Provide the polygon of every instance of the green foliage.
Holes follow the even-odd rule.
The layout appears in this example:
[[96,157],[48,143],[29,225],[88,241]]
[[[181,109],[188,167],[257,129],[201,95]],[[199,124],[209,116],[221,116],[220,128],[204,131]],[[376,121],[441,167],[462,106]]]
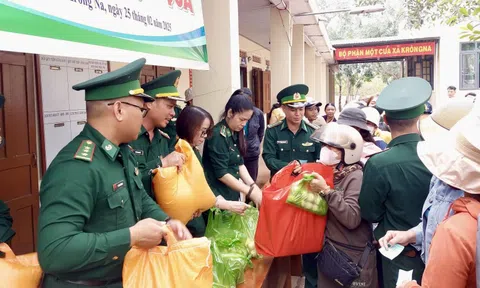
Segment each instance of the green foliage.
[[406,0],[405,3],[408,13],[407,17],[408,25],[414,28],[418,28],[424,25],[433,24],[439,22],[450,26],[454,26],[461,23],[466,23],[460,37],[462,39],[467,39],[471,41],[476,41],[480,40],[480,4],[479,0]]

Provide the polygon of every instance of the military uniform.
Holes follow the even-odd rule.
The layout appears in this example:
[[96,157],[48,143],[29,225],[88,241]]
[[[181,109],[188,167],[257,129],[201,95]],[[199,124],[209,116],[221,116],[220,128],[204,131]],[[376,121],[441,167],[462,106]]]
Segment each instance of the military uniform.
[[[82,132],[61,150],[50,165],[41,183],[40,198],[41,203],[38,232],[38,255],[40,264],[45,274],[43,287],[81,287],[86,286],[122,287],[121,281],[123,260],[131,245],[129,228],[142,219],[151,218],[164,221],[167,217],[158,206],[145,192],[136,159],[130,147],[124,144],[117,146],[104,137],[100,132],[87,123]],[[76,90],[85,90],[85,101],[116,99],[127,95],[143,97],[147,101],[154,101],[150,96],[144,94],[137,79],[146,59],[140,59],[118,70],[100,76],[72,87]]]
[[[422,140],[420,134],[406,134],[395,138],[388,144],[388,149],[370,158],[364,169],[364,176],[359,199],[362,216],[365,220],[374,223],[379,223],[374,232],[376,239],[383,237],[388,230],[396,230],[405,231],[419,224],[423,205],[429,191],[429,186],[432,175],[418,157],[416,149],[418,142]],[[377,101],[377,106],[384,110],[388,119],[402,120],[413,119],[421,115],[424,109],[424,103],[431,97],[431,84],[420,78],[404,78],[395,81],[382,91]],[[385,288],[396,287],[399,269],[407,271],[413,270],[413,278],[420,283],[424,268],[420,255],[412,246],[408,245],[402,253],[394,261],[382,256],[383,283]]]
[[232,189],[219,180],[217,179],[221,178],[227,174],[231,175],[237,179],[240,179],[239,168],[243,163],[243,158],[239,152],[238,132],[231,131],[228,127],[225,119],[224,119],[214,126],[211,138],[206,140],[203,157],[203,164],[207,181],[215,196],[223,196],[226,200],[233,201],[238,201],[240,198],[240,193]]
[[129,144],[134,149],[134,153],[136,157],[142,177],[142,181],[146,191],[149,196],[155,199],[152,184],[151,170],[162,166],[161,157],[165,157],[172,152],[169,147],[169,136],[164,132],[159,129],[154,129],[154,136],[150,142],[149,134],[142,125],[141,131],[137,139]]
[[[292,161],[296,160],[301,163],[314,162],[319,158],[321,144],[313,142],[310,137],[317,127],[305,120],[301,120],[300,129],[294,134],[288,127],[286,118],[276,123],[268,125],[265,135],[262,155],[267,166],[270,170],[272,176]],[[307,103],[306,94],[308,94],[308,87],[305,85],[294,85],[286,88],[279,92],[277,99],[279,103],[295,108],[305,107]],[[303,269],[306,278],[305,287],[316,287],[318,275],[317,270],[316,259],[317,253],[302,255]]]
[[169,137],[169,147],[173,152],[176,143],[177,141],[176,124],[176,120],[177,120],[182,110],[183,109],[179,106],[177,105],[174,107],[175,115],[164,129],[162,129]]

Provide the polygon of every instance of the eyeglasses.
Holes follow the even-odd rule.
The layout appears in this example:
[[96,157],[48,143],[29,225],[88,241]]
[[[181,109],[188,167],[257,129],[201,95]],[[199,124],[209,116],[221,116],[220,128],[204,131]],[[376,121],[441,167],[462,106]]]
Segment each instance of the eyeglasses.
[[[134,107],[139,108],[142,113],[142,117],[144,118],[147,114],[149,110],[149,109],[143,107],[127,102],[119,101],[120,103],[128,105]],[[108,103],[107,106],[111,106],[115,104],[115,102],[111,103]]]
[[201,131],[201,137],[205,137],[204,138],[208,136],[208,131]]

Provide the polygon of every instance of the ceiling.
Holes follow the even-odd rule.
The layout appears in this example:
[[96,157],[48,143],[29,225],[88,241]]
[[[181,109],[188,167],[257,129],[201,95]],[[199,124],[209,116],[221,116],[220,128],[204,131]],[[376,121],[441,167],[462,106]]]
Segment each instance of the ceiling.
[[[270,8],[275,6],[279,9],[285,8],[284,4],[286,4],[291,15],[304,12],[318,12],[319,8],[314,0],[238,0],[239,18],[239,33],[243,36],[270,50]],[[318,22],[317,17],[313,16],[302,16],[300,17],[293,17],[294,24],[303,24],[306,43],[311,46],[315,47],[317,56],[322,56],[328,64],[334,64],[333,53],[333,49],[329,42],[325,26],[322,22]]]

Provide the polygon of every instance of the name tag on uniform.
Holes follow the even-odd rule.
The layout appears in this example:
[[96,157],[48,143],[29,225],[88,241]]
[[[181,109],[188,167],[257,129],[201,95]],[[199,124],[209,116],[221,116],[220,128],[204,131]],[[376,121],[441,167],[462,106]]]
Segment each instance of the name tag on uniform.
[[277,140],[277,144],[288,144],[288,140]]
[[125,184],[124,180],[122,180],[114,184],[113,185],[113,190],[114,192],[121,188],[125,186]]
[[136,155],[143,156],[144,155],[144,151],[142,150],[134,150],[134,154]]

